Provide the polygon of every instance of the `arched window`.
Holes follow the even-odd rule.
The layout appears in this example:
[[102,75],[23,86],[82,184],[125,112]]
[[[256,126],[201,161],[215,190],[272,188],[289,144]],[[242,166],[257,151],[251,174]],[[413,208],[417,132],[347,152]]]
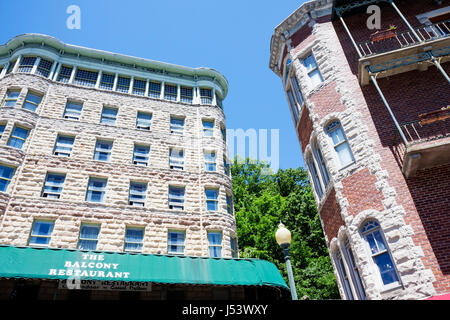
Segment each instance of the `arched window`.
[[383,286],[394,285],[399,283],[399,279],[392,258],[390,254],[385,240],[378,222],[372,220],[365,223],[362,228],[361,232],[367,243],[374,263],[378,268],[380,276]]
[[309,156],[307,159],[307,165],[310,173],[312,177],[313,181],[314,188],[318,197],[321,198],[323,194],[323,192],[316,166],[312,158],[312,156]]
[[342,257],[341,253],[340,252],[338,248],[335,254],[334,253],[334,258],[335,262],[338,272],[342,287],[343,287],[346,299],[349,300],[354,300],[354,297],[351,288],[349,278],[346,271]]
[[365,292],[359,273],[357,266],[356,267],[354,256],[352,251],[350,245],[348,238],[347,237],[344,241],[344,247],[343,247],[345,259],[349,268],[354,288],[355,288],[356,293],[359,300],[365,300],[366,298]]
[[344,167],[354,162],[353,154],[352,153],[341,124],[340,121],[334,121],[327,125],[326,129],[326,133],[328,134],[331,139],[333,146],[338,157],[340,161],[341,167]]
[[330,180],[328,172],[326,167],[325,162],[320,149],[316,140],[312,145],[312,149],[314,156],[319,167],[322,178],[322,181],[325,188],[326,188]]

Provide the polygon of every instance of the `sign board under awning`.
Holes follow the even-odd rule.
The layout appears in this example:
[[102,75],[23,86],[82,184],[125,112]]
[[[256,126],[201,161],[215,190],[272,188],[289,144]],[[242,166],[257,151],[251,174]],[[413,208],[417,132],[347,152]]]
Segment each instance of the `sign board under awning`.
[[70,279],[65,279],[59,281],[58,289],[70,289],[93,290],[98,290],[121,291],[152,291],[152,283],[148,282],[119,281],[108,281],[92,280]]
[[177,284],[249,286],[273,286],[288,290],[287,284],[274,264],[265,260],[253,259],[232,259],[161,255],[107,252],[89,252],[77,250],[4,246],[0,246],[0,278],[75,279],[109,281],[123,281]]

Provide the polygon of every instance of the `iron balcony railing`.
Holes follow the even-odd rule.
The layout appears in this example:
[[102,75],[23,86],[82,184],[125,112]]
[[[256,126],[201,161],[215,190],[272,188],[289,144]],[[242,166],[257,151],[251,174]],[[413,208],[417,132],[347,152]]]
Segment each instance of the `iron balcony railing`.
[[450,36],[450,19],[428,26],[424,26],[414,30],[421,41],[420,42],[410,30],[400,33],[397,32],[395,27],[372,34],[370,40],[359,43],[357,44],[363,57],[375,55],[407,47],[424,42],[445,38]]
[[442,139],[450,137],[450,106],[440,110],[420,115],[418,120],[411,121],[400,124],[401,129],[408,142],[408,145],[410,145]]

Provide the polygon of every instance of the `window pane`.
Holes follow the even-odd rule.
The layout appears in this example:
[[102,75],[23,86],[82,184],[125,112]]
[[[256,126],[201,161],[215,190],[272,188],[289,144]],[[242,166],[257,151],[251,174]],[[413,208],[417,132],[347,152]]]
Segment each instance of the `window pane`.
[[385,253],[374,257],[374,260],[377,265],[379,269],[382,280],[384,285],[385,285],[398,281],[398,278],[391,259],[389,254],[387,252]]
[[303,62],[303,63],[307,70],[309,72],[317,67],[316,62],[313,56],[314,55],[310,55],[304,59]]
[[79,249],[84,250],[96,250],[97,242],[97,240],[80,240],[79,243]]
[[85,239],[97,239],[98,237],[99,230],[99,226],[82,225],[80,234],[80,238]]
[[52,232],[54,223],[53,222],[39,221],[35,221],[31,235],[34,236],[50,236]]
[[35,111],[40,103],[42,98],[42,97],[32,93],[28,93],[24,103],[23,108],[24,108],[31,111]]
[[149,84],[149,94],[148,92],[149,97],[158,98],[160,98],[161,90],[161,83],[153,82],[151,81]]
[[12,133],[8,143],[9,146],[14,147],[20,149],[22,148],[28,135],[29,131],[29,130],[22,128],[19,127],[15,127]]
[[132,78],[118,77],[117,86],[116,91],[126,93],[128,93],[131,79]]
[[102,73],[102,77],[100,83],[99,88],[108,90],[112,90],[113,88],[114,83],[115,75],[112,74]]
[[98,76],[98,72],[85,70],[81,69],[76,69],[76,74],[74,80],[74,84],[77,84],[90,87],[94,87],[96,83]]
[[348,144],[349,143],[345,142],[335,148],[340,160],[342,166],[345,166],[353,162],[353,157]]
[[58,78],[57,81],[65,83],[67,83],[69,82],[73,67],[62,66],[59,72]]
[[50,73],[51,68],[53,64],[53,61],[46,60],[42,58],[41,59],[37,68],[36,73],[36,74],[40,75],[44,77],[48,77]]
[[323,82],[323,79],[321,75],[319,70],[317,69],[308,74],[309,75],[313,86],[316,86],[322,82]]

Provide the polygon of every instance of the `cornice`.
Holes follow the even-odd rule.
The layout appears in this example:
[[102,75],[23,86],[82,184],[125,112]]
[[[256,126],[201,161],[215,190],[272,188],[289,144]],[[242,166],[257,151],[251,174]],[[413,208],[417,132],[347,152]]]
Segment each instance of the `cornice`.
[[47,35],[31,33],[29,34],[24,34],[14,37],[5,44],[0,46],[0,56],[11,55],[17,49],[25,44],[32,43],[38,44],[44,47],[49,47],[54,49],[61,55],[67,54],[94,59],[101,61],[105,60],[121,64],[159,70],[162,72],[170,73],[181,74],[196,78],[203,77],[209,77],[217,82],[221,87],[223,91],[223,95],[222,99],[224,99],[228,91],[228,81],[221,73],[211,68],[202,67],[194,68],[183,66],[157,61],[131,56],[95,49],[75,45],[67,44],[53,37]]

